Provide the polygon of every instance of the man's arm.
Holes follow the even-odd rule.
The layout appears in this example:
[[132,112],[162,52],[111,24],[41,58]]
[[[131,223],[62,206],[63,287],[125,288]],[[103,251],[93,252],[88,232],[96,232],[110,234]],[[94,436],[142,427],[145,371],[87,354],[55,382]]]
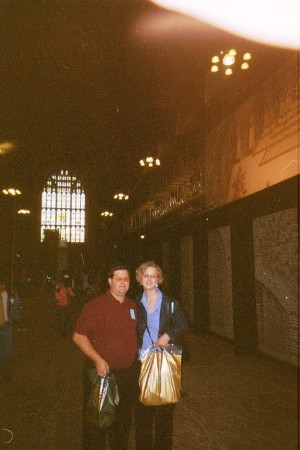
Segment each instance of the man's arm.
[[73,340],[78,347],[80,348],[83,353],[95,363],[96,369],[98,374],[102,376],[106,376],[109,370],[109,367],[107,363],[96,351],[92,345],[90,341],[86,335],[82,335],[76,332],[74,332],[73,336]]

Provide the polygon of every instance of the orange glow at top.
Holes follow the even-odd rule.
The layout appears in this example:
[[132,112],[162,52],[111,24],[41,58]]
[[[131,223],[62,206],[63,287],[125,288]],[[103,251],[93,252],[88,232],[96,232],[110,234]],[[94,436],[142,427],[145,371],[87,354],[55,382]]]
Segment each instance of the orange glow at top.
[[300,14],[300,7],[299,0],[264,0],[263,2],[259,0],[253,0],[247,3],[236,0],[201,0],[152,0],[153,3],[166,8],[195,18],[230,32],[252,40],[276,46],[297,49],[300,45],[300,28],[298,23]]

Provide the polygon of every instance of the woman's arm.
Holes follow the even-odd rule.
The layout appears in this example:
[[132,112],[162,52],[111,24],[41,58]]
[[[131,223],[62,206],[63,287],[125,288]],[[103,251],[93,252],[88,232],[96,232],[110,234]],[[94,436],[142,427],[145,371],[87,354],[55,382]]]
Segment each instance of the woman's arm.
[[167,328],[163,331],[169,336],[171,341],[175,341],[181,337],[188,327],[188,322],[186,317],[182,309],[178,300],[172,299],[166,299],[170,303],[167,306],[168,311],[167,316]]

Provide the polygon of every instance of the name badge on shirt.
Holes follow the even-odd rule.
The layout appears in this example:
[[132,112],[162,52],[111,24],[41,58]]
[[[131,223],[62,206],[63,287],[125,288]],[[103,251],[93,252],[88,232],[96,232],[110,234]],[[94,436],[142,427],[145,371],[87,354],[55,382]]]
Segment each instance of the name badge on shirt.
[[130,313],[131,319],[135,320],[133,319],[137,318],[135,317],[135,313],[134,309],[130,309]]

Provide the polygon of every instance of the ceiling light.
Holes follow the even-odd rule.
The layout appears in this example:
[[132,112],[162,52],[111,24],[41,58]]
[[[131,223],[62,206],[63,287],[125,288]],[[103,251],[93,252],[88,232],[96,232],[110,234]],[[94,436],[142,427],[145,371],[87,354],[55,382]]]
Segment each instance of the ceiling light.
[[212,63],[215,64],[219,62],[219,57],[217,56],[213,56],[211,60]]
[[250,60],[252,57],[251,53],[247,52],[243,55],[243,60],[246,61]]
[[108,211],[105,211],[101,213],[101,216],[104,217],[109,217],[113,216],[113,213]]
[[149,156],[144,159],[142,159],[140,160],[140,164],[143,168],[144,167],[146,166],[151,168],[155,166],[160,166],[161,164],[159,159],[157,158],[155,159],[151,156]]
[[249,68],[249,64],[247,62],[243,62],[241,65],[241,69],[244,70],[248,69]]
[[3,155],[4,155],[15,149],[15,143],[8,141],[4,141],[0,142],[0,154]]
[[18,189],[13,188],[9,188],[7,189],[3,189],[2,193],[3,192],[6,195],[10,195],[14,196],[22,194],[20,193],[22,192]]
[[233,73],[233,69],[227,70],[228,66],[233,66],[237,62],[242,70],[248,69],[250,64],[242,64],[246,61],[249,61],[252,57],[251,53],[247,52],[241,56],[236,49],[232,48],[226,52],[220,51],[219,53],[220,57],[214,55],[211,59],[211,61],[217,61],[211,67],[210,72],[217,72],[223,68],[225,75],[230,75]]
[[129,195],[123,193],[119,193],[114,195],[114,199],[119,200],[127,200],[129,199]]
[[21,214],[26,215],[30,214],[30,210],[24,209],[20,209],[19,211],[18,209],[18,214]]
[[224,65],[229,66],[234,64],[235,62],[235,58],[234,56],[229,54],[230,53],[226,53],[224,56],[222,61]]

